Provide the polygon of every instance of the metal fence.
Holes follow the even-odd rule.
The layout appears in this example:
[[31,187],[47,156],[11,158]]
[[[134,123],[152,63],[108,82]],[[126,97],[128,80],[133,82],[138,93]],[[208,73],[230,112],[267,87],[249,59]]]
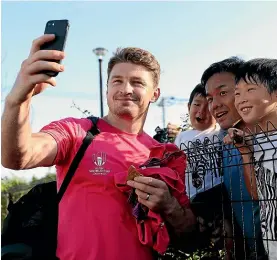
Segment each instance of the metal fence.
[[241,137],[234,132],[235,140],[230,144],[225,144],[222,140],[227,133],[222,131],[210,138],[206,138],[202,141],[188,142],[179,147],[187,154],[186,185],[187,193],[191,200],[191,207],[197,217],[198,226],[193,235],[188,233],[187,238],[180,238],[173,254],[169,251],[168,255],[175,259],[269,259],[277,259],[277,133],[277,129],[269,123],[265,132],[259,125],[253,129],[245,129]]
[[221,132],[211,138],[206,138],[202,141],[188,142],[180,146],[187,156],[187,167],[185,176],[186,190],[191,202],[191,207],[197,218],[197,229],[174,240],[168,251],[161,259],[232,259],[242,260],[247,259],[268,259],[268,254],[271,254],[270,260],[277,258],[277,139],[277,130],[270,122],[264,131],[260,126],[253,129],[244,129],[243,138],[236,137],[235,144],[223,144],[222,139],[226,132]]

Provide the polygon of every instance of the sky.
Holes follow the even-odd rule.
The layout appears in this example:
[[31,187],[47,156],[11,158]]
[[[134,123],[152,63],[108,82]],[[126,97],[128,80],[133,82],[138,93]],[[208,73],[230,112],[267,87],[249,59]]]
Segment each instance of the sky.
[[[66,70],[57,77],[57,86],[48,89],[40,95],[34,98],[32,105],[32,125],[33,131],[38,131],[43,126],[54,120],[70,116],[81,118],[82,114],[76,109],[71,107],[73,100],[80,108],[89,110],[95,115],[99,115],[100,108],[99,101],[99,75],[97,59],[91,50],[99,46],[108,49],[108,54],[104,57],[103,66],[103,81],[106,82],[106,74],[107,62],[117,47],[124,47],[131,46],[143,48],[153,53],[161,64],[162,71],[160,85],[162,97],[174,96],[180,98],[188,98],[194,86],[198,84],[204,70],[212,63],[234,55],[247,59],[262,57],[276,58],[277,48],[277,14],[277,2],[237,2],[233,1],[209,2],[200,2],[196,1],[188,2],[110,2],[68,1],[28,2],[2,1],[1,56],[2,109],[4,98],[14,82],[22,61],[28,57],[32,40],[42,35],[47,21],[57,19],[68,19],[70,23],[70,29],[65,50],[66,58],[63,62]],[[157,125],[162,126],[162,109],[156,105],[151,106],[145,128],[146,132],[152,135]],[[166,108],[166,121],[181,124],[180,116],[187,112],[187,104],[183,103]],[[15,172],[2,168],[2,175],[9,176],[14,175],[29,178],[34,175],[41,176],[49,169],[41,168],[32,170]],[[107,112],[106,102],[104,111]]]

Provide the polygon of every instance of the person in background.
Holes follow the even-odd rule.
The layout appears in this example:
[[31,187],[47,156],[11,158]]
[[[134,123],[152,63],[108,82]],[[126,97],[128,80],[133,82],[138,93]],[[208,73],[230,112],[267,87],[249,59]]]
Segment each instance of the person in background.
[[183,131],[181,127],[175,124],[168,122],[167,129],[168,137],[172,139],[179,148],[180,146],[182,138],[182,143],[187,144],[187,141],[192,141],[198,139],[203,141],[205,137],[209,137],[213,136],[213,131],[216,131],[215,134],[217,133],[219,129],[214,118],[210,114],[207,107],[206,95],[204,87],[199,83],[193,90],[190,95],[188,103],[189,128]]
[[[213,136],[219,134],[219,128],[208,109],[208,103],[206,99],[206,95],[205,88],[199,83],[193,90],[190,95],[188,105],[189,117],[192,129],[184,131],[178,134],[174,142],[180,149],[185,151],[188,155],[188,167],[186,173],[186,183],[187,191],[190,197],[194,197],[197,193],[208,190],[213,187],[214,187],[220,183],[220,177],[216,168],[215,163],[216,158],[214,153],[204,155],[203,148],[205,138],[209,138],[212,143],[213,139]],[[192,153],[196,156],[193,159]],[[207,170],[213,168],[215,169],[210,171]],[[196,152],[193,148],[197,148]],[[187,149],[189,149],[189,155],[188,153]]]
[[177,135],[174,143],[180,148],[181,143],[186,144],[190,141],[192,142],[198,139],[203,142],[205,137],[211,137],[219,132],[219,128],[216,124],[216,120],[212,116],[208,109],[208,102],[207,104],[205,89],[202,84],[198,84],[193,90],[190,95],[188,106],[189,117],[192,130],[183,131]]
[[[231,218],[236,220],[231,223],[238,223],[238,227],[234,226],[233,234],[237,242],[241,236],[243,239],[242,249],[248,258],[253,255],[264,257],[264,250],[261,238],[259,205],[257,201],[253,201],[252,197],[248,192],[244,176],[244,170],[241,164],[242,159],[239,151],[231,144],[223,147],[222,156],[223,179],[231,204]],[[220,126],[219,138],[222,140],[227,134],[228,129],[235,126],[240,129],[244,127],[243,123],[240,116],[235,107],[235,77],[240,66],[244,64],[244,61],[236,57],[233,57],[214,63],[207,68],[202,75],[201,82],[205,87],[206,91],[209,110]],[[236,243],[236,253],[238,250],[238,243]]]
[[[191,207],[198,221],[198,232],[195,233],[195,240],[191,239],[193,241],[195,250],[197,249],[210,247],[210,242],[214,242],[214,246],[212,250],[218,249],[219,250],[223,248],[224,236],[222,230],[223,220],[225,224],[225,231],[228,230],[228,235],[231,236],[230,227],[230,223],[224,220],[222,208],[222,196],[226,197],[221,188],[222,179],[219,161],[219,155],[217,147],[218,141],[217,136],[219,132],[219,127],[208,109],[208,103],[206,99],[206,92],[203,84],[198,84],[192,91],[189,98],[188,106],[190,126],[191,129],[181,132],[177,136],[174,143],[187,155],[187,167],[185,177],[186,189],[191,201]],[[176,125],[170,125],[169,131],[173,134],[179,133]]]
[[[233,128],[228,129],[229,134],[224,139],[225,143],[229,144],[236,141],[236,146],[239,150],[243,159],[243,164],[247,165],[246,176],[249,185],[247,187],[250,194],[253,193],[254,198],[259,200],[261,226],[264,246],[270,260],[277,260],[277,59],[253,59],[241,65],[236,76],[235,103],[235,107],[245,123],[252,131],[254,137],[251,141],[251,135],[245,137],[244,142],[237,142],[234,135],[244,136],[244,131]],[[248,147],[244,143],[250,145]],[[253,155],[254,161],[252,160]]]
[[171,142],[174,142],[177,135],[181,133],[182,131],[182,127],[179,126],[170,122],[167,125],[166,130],[167,128],[167,136],[170,141],[171,139]]

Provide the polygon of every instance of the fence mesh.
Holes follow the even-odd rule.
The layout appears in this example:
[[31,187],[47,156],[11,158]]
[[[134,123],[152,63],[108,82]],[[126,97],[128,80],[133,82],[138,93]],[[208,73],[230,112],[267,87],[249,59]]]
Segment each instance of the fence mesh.
[[235,131],[233,143],[227,144],[222,141],[227,132],[222,131],[210,138],[206,138],[202,141],[198,140],[193,142],[182,143],[180,148],[187,154],[187,167],[185,176],[186,190],[191,202],[191,207],[197,217],[197,230],[186,238],[180,238],[173,253],[169,250],[165,259],[206,259],[277,259],[277,138],[277,129],[269,122],[265,130],[258,126],[252,129],[245,128],[242,135],[238,135]]
[[191,207],[197,218],[197,229],[181,237],[176,238],[166,254],[157,258],[162,259],[235,259],[239,260],[248,259],[277,259],[277,135],[277,128],[269,122],[265,130],[258,126],[253,129],[244,128],[242,136],[235,134],[234,144],[226,144],[222,141],[227,132],[220,132],[211,138],[206,138],[202,141],[198,140],[181,144],[181,148],[187,156],[187,167],[185,177],[186,191],[191,201]]

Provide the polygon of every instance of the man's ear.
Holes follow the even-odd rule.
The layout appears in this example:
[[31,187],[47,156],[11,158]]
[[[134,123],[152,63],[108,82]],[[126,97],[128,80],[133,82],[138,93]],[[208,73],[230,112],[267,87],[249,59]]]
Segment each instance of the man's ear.
[[188,102],[188,111],[189,113],[190,109],[191,106]]
[[153,95],[150,101],[150,103],[155,103],[157,101],[160,96],[160,88],[156,88],[154,91]]

